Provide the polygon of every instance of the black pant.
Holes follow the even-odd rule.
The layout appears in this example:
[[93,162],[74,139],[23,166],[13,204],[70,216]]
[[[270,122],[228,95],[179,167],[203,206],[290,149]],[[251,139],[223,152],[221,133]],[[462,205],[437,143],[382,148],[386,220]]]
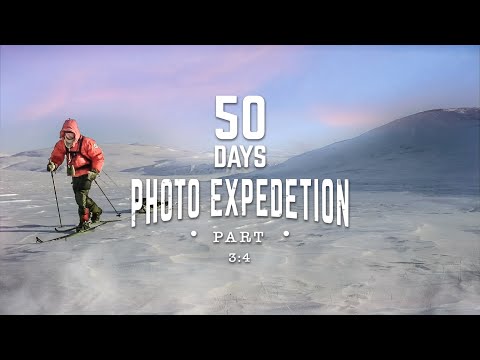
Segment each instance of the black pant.
[[75,195],[75,199],[78,206],[78,213],[80,217],[85,213],[85,208],[88,208],[90,213],[100,213],[101,209],[98,206],[88,195],[89,191],[91,187],[91,182],[88,178],[87,174],[77,177],[73,177],[72,186]]

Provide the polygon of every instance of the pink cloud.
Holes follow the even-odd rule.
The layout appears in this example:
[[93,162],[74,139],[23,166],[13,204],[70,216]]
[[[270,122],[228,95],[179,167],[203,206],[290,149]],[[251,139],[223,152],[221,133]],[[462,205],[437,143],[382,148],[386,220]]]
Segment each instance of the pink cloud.
[[378,123],[382,117],[381,113],[370,109],[354,108],[338,108],[315,106],[310,112],[311,119],[331,126],[340,127],[345,127],[361,125],[366,125]]
[[[438,96],[427,93],[419,95],[413,92],[408,94],[403,94],[393,100],[380,102],[376,104],[372,104],[360,106],[320,105],[316,104],[306,111],[306,117],[313,121],[319,122],[334,127],[372,127],[417,113],[438,107]],[[447,99],[443,102],[448,103]]]
[[81,86],[89,77],[89,73],[86,71],[77,71],[68,74],[53,86],[51,90],[46,94],[40,94],[40,99],[23,110],[22,117],[28,120],[33,120],[40,119],[53,113],[61,109],[70,102],[75,88]]
[[68,98],[69,92],[67,88],[61,87],[48,96],[46,99],[32,105],[25,109],[22,117],[28,120],[32,120],[41,118],[56,111],[65,104]]
[[[63,79],[36,102],[24,110],[24,116],[30,119],[40,119],[61,110],[69,110],[82,105],[82,107],[111,102],[119,105],[150,106],[156,107],[163,106],[174,109],[177,100],[197,106],[201,102],[205,103],[216,95],[243,95],[247,93],[255,94],[262,85],[280,75],[295,71],[295,52],[289,46],[237,46],[222,48],[202,47],[172,47],[170,52],[158,63],[147,65],[143,68],[128,63],[117,65],[115,72],[109,73],[101,64],[87,68],[82,73],[76,70],[64,75]],[[145,84],[139,82],[131,84],[127,82],[121,83],[122,74],[138,74],[146,79]],[[116,80],[114,86],[105,81],[96,85],[98,77],[105,79],[105,73]]]
[[251,87],[255,87],[260,83],[275,75],[280,71],[287,70],[290,62],[287,48],[272,46],[262,46],[254,48],[238,48],[222,54],[216,59],[214,63],[207,64],[199,71],[195,73],[192,79],[194,83],[201,84],[209,83],[228,80],[225,76],[233,76],[233,80],[242,83],[245,87],[245,82],[248,78]]

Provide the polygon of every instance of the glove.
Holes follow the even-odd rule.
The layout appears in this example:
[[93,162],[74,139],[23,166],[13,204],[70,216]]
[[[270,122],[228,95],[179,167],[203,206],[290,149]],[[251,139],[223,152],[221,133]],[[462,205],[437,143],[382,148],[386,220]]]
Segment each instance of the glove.
[[52,172],[56,169],[56,167],[55,163],[54,163],[51,161],[50,160],[47,166],[47,171]]
[[90,181],[94,181],[96,178],[98,174],[98,171],[94,169],[90,171],[89,170],[87,177],[88,180]]

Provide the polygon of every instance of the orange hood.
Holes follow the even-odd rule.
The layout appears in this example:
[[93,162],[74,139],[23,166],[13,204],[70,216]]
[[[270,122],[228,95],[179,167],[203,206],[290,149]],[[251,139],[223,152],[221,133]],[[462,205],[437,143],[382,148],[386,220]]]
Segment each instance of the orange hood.
[[65,133],[66,132],[73,132],[75,136],[75,138],[73,144],[74,146],[77,141],[78,141],[81,135],[79,130],[78,125],[75,119],[70,119],[70,118],[66,120],[65,121],[62,128],[60,132],[60,138],[64,139]]

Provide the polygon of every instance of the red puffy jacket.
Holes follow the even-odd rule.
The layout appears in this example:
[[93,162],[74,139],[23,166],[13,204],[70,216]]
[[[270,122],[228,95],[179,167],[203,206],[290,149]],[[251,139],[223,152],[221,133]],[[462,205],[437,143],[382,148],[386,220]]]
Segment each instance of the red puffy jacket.
[[[77,123],[75,119],[69,119],[65,121],[60,133],[60,139],[56,144],[50,156],[50,160],[55,163],[57,169],[63,162],[65,157],[67,157],[67,165],[73,165],[75,169],[75,173],[74,177],[78,177],[87,174],[90,170],[95,170],[99,173],[101,172],[104,164],[104,156],[102,150],[93,139],[81,135]],[[73,144],[69,150],[67,148],[64,141],[65,132],[72,132],[76,135]]]

